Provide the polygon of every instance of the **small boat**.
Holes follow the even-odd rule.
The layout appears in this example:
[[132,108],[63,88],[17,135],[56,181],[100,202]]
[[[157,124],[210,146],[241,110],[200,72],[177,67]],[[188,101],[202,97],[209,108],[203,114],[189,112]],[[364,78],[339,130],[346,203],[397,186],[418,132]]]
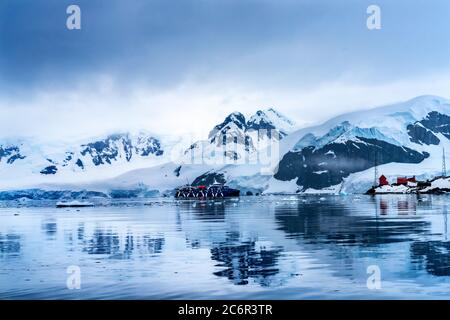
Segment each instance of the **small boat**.
[[76,200],[72,201],[65,201],[57,202],[56,205],[57,208],[61,208],[76,207],[93,207],[94,205],[93,203],[84,201],[79,201]]

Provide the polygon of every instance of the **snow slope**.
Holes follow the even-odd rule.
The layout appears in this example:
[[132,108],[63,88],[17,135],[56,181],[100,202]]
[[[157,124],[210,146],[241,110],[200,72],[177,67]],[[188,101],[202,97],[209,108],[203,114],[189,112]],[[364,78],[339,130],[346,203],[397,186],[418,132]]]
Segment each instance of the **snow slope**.
[[[23,188],[36,186],[37,184],[54,183],[78,183],[93,181],[110,177],[138,168],[145,168],[170,161],[170,150],[172,146],[178,143],[178,138],[166,136],[161,137],[144,131],[135,133],[120,133],[78,141],[59,141],[45,142],[30,138],[5,138],[0,140],[0,189]],[[10,152],[11,149],[19,151]]]
[[374,178],[373,166],[378,162],[378,172],[385,175],[390,179],[400,176],[432,177],[441,172],[442,151],[445,147],[447,159],[450,154],[450,101],[437,96],[421,96],[405,102],[363,111],[354,112],[338,116],[320,125],[299,130],[286,137],[281,144],[281,154],[284,155],[275,178],[288,181],[298,176],[298,184],[303,187],[303,191],[309,188],[316,189],[324,189],[340,184],[339,192],[364,192],[373,184]]
[[[318,138],[323,137],[335,128],[345,123],[355,128],[366,129],[374,129],[372,133],[367,132],[366,137],[371,137],[378,138],[377,136],[380,132],[386,137],[393,140],[402,145],[410,146],[411,142],[405,133],[407,124],[413,123],[426,117],[427,114],[434,111],[444,114],[450,115],[450,100],[441,97],[429,95],[425,95],[403,102],[349,113],[337,116],[319,125],[300,129],[291,133],[284,141],[283,146],[284,153],[295,148],[297,143],[306,136]],[[308,144],[313,146],[317,141]]]
[[[235,112],[226,117],[224,121],[213,128],[207,139],[196,142],[189,147],[189,141],[184,137],[161,136],[145,132],[115,134],[102,137],[95,137],[81,141],[69,142],[45,143],[31,139],[1,139],[0,148],[4,147],[9,153],[0,151],[0,190],[25,189],[37,188],[43,190],[91,190],[103,192],[119,189],[123,190],[130,189],[155,190],[164,193],[178,186],[195,181],[197,177],[218,172],[231,185],[241,186],[250,192],[257,193],[269,186],[267,181],[272,177],[266,172],[261,173],[261,169],[267,167],[258,164],[258,150],[266,148],[270,143],[286,136],[295,126],[294,122],[272,108],[265,110],[259,110],[247,120],[241,113]],[[13,163],[7,163],[8,159],[13,159]],[[272,169],[276,166],[276,162],[271,164]],[[271,130],[278,134],[272,135]]]

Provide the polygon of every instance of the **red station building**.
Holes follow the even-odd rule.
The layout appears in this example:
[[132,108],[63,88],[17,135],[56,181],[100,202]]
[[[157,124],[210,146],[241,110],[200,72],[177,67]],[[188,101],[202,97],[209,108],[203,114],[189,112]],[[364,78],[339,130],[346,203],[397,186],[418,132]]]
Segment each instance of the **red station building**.
[[416,181],[416,180],[415,176],[414,176],[410,178],[404,177],[398,177],[397,180],[397,184],[401,185],[399,184],[405,185],[409,182],[411,182],[415,183]]
[[389,184],[387,178],[383,175],[382,174],[379,178],[379,185],[382,186],[387,185]]

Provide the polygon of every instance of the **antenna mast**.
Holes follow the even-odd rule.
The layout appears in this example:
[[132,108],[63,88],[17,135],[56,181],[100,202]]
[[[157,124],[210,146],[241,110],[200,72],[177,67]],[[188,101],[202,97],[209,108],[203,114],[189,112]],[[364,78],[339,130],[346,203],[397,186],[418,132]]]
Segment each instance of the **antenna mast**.
[[446,163],[445,154],[445,150],[443,147],[442,160],[442,176],[445,177],[446,177]]
[[378,154],[376,150],[375,154],[374,165],[374,181],[373,185],[374,187],[378,186],[377,179],[378,181],[378,176],[377,159],[377,154]]

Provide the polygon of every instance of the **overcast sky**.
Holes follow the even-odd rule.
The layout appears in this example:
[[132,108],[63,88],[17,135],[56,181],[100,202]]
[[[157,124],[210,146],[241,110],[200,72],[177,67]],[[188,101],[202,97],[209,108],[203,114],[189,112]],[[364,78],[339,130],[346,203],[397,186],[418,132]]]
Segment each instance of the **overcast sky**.
[[[422,1],[306,0],[63,0],[1,0],[0,5],[0,137],[15,135],[37,135],[45,138],[68,137],[81,137],[115,131],[144,129],[165,134],[178,134],[190,132],[203,136],[230,112],[238,110],[247,115],[261,108],[274,107],[302,125],[320,122],[340,113],[408,99],[421,94],[435,94],[450,98],[450,2],[446,0]],[[368,30],[366,26],[367,8],[371,3],[381,7],[382,30]],[[66,25],[66,9],[72,3],[81,7],[81,30],[67,30]]]

